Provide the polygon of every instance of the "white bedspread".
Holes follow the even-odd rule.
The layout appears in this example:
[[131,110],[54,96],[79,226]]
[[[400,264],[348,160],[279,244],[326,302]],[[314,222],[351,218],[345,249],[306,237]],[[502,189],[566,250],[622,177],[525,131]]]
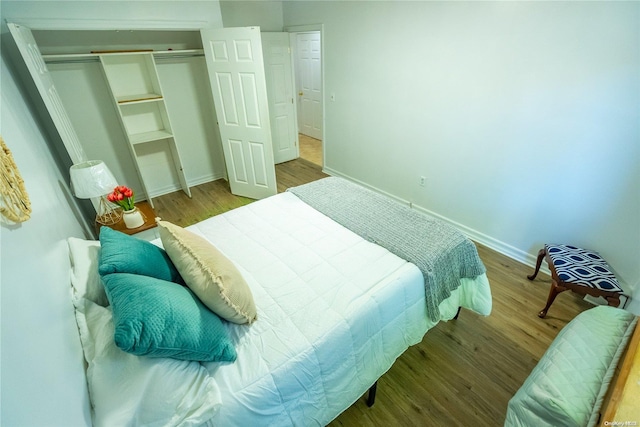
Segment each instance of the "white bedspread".
[[[189,228],[213,242],[241,269],[253,292],[259,318],[252,326],[227,324],[239,357],[233,364],[212,363],[204,367],[197,362],[133,356],[118,349],[113,340],[112,316],[98,272],[99,242],[69,238],[73,300],[85,358],[88,364],[87,377],[93,409],[92,420],[95,426],[194,426],[203,424],[222,426],[249,426],[324,425],[353,403],[384,373],[408,346],[420,341],[426,331],[434,325],[426,315],[424,281],[418,268],[374,244],[367,242],[287,193],[267,199],[207,220]],[[460,305],[487,316],[491,310],[491,295],[486,275],[466,280],[438,307],[441,319],[451,319]]]
[[[258,319],[252,326],[227,324],[238,354],[237,362],[229,364],[213,363],[205,365],[220,389],[222,406],[208,424],[220,426],[285,425],[325,425],[359,398],[393,363],[407,347],[421,341],[426,331],[433,325],[426,316],[424,280],[418,268],[374,244],[368,242],[308,206],[291,193],[284,193],[206,220],[188,228],[215,245],[237,265],[251,287],[258,310]],[[491,311],[491,297],[486,275],[467,280],[440,306],[441,318],[451,319],[460,305],[485,315]]]

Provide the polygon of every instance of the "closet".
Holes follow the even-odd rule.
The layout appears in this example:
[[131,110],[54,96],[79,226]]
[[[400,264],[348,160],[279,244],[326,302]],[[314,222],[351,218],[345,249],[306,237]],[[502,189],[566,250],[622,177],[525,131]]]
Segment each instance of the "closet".
[[21,25],[9,24],[11,32],[74,164],[89,159],[104,160],[119,181],[134,188],[138,199],[147,199],[178,190],[190,195],[190,187],[227,176],[233,193],[259,199],[275,193],[275,175],[259,28],[245,28],[207,30],[207,39],[199,31],[48,30],[32,30]]

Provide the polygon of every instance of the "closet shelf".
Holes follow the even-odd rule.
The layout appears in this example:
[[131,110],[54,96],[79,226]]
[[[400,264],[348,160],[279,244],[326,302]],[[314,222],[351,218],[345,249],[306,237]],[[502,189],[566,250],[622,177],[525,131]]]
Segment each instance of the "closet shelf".
[[165,139],[173,137],[173,134],[169,132],[161,130],[153,131],[136,134],[130,134],[129,139],[131,144],[134,145]]
[[153,93],[149,93],[147,94],[143,94],[120,96],[117,98],[117,102],[119,105],[136,104],[148,102],[155,102],[163,100],[163,96],[159,94]]
[[100,56],[132,55],[144,53],[165,57],[178,56],[199,56],[204,55],[203,49],[178,49],[176,50],[153,51],[145,52],[110,53],[104,53],[100,54],[96,53],[86,53],[64,54],[45,54],[41,57],[47,62],[60,62],[92,59],[96,60]]

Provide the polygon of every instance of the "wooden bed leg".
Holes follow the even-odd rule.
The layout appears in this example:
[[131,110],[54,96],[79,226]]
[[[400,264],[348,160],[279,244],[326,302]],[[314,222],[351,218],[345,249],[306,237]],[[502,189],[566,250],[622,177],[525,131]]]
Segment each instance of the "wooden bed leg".
[[368,392],[368,395],[366,403],[368,407],[372,407],[375,402],[376,393],[377,387],[377,380],[371,387]]
[[453,318],[453,320],[457,320],[461,311],[461,307],[459,307],[456,314]]

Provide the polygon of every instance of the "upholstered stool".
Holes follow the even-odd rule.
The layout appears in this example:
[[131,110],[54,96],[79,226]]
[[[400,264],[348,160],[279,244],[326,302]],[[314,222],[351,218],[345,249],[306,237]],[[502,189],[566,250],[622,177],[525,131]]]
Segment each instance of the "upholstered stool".
[[543,257],[547,261],[552,277],[551,287],[546,305],[538,314],[539,318],[544,318],[549,308],[558,294],[567,290],[571,290],[579,294],[605,298],[609,306],[618,307],[620,303],[619,298],[623,291],[606,261],[597,253],[569,245],[545,244],[544,248],[539,251],[535,272],[527,278],[532,281],[539,271]]

